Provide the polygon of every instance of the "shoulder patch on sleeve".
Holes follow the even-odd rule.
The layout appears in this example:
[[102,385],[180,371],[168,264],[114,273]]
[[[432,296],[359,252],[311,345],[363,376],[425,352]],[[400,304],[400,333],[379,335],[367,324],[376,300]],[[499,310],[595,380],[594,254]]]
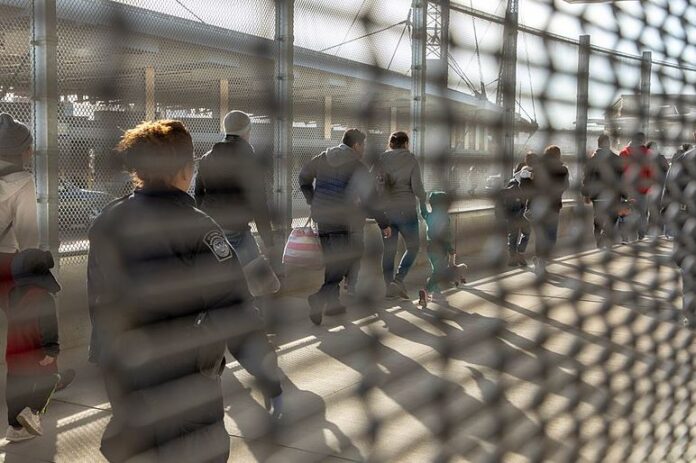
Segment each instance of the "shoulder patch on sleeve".
[[231,246],[222,232],[218,230],[213,230],[206,234],[204,240],[205,244],[212,252],[218,261],[221,262],[225,261],[233,257],[234,252]]

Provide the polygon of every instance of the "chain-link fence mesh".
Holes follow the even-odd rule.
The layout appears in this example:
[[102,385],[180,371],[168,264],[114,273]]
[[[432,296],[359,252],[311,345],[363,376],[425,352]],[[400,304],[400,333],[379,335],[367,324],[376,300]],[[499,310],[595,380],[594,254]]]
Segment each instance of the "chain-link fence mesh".
[[[321,283],[321,272],[286,266],[283,295],[260,302],[279,354],[285,393],[285,419],[269,423],[258,402],[239,383],[223,385],[234,461],[602,461],[693,461],[693,322],[689,310],[693,303],[693,157],[686,156],[696,123],[696,86],[693,35],[695,7],[689,1],[621,2],[577,6],[565,1],[520,0],[517,14],[514,1],[294,0],[292,78],[284,90],[278,64],[284,59],[275,2],[268,0],[57,0],[58,155],[58,221],[62,264],[83,279],[90,225],[108,203],[133,191],[130,176],[112,151],[124,131],[144,120],[178,119],[190,129],[197,160],[224,138],[223,117],[234,108],[248,113],[252,121],[251,142],[267,171],[263,182],[275,208],[287,192],[291,209],[274,211],[278,227],[304,225],[312,211],[298,183],[300,171],[318,154],[341,143],[345,131],[356,126],[367,134],[364,163],[377,173],[392,132],[408,131],[426,190],[449,193],[452,266],[468,263],[465,279],[446,291],[431,280],[438,258],[431,215],[418,224],[392,218],[392,230],[405,238],[398,248],[416,248],[407,226],[420,230],[421,251],[406,279],[407,257],[393,282],[381,257],[387,243],[371,222],[354,247],[365,246],[358,286],[340,285],[348,314],[324,318],[322,329],[308,322],[306,294]],[[0,0],[0,111],[33,126],[32,16],[37,0]],[[291,152],[282,147],[283,91],[291,91]],[[79,437],[56,440],[55,459],[69,462]],[[257,384],[239,365],[228,365],[243,386]],[[82,461],[100,461],[97,448],[82,451]],[[87,335],[63,326],[61,332],[83,340]],[[383,302],[397,282],[397,302]],[[83,298],[82,292],[68,287],[71,300]],[[421,39],[426,49],[422,57],[413,52]],[[280,159],[291,182],[283,185]],[[37,460],[55,458],[26,452]],[[578,37],[589,33],[589,45]]]

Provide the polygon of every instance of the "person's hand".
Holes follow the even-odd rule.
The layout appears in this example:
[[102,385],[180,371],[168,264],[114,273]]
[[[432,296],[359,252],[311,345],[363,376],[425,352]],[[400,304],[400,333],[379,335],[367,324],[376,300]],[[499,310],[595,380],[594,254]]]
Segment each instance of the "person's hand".
[[389,239],[392,235],[392,231],[391,227],[388,227],[382,230],[383,237],[386,239]]
[[55,362],[55,358],[47,355],[39,362],[39,365],[44,367],[52,364]]

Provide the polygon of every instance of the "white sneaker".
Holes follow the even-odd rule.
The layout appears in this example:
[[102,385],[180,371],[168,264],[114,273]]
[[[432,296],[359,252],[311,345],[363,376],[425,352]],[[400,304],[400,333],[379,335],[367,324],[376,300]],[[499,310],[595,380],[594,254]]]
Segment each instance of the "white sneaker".
[[12,443],[16,442],[20,442],[32,439],[37,437],[37,436],[28,432],[24,427],[16,428],[12,426],[9,426],[5,436],[7,440]]
[[30,433],[37,436],[41,436],[43,432],[40,420],[39,412],[33,412],[29,407],[25,407],[20,413],[17,417],[17,421]]

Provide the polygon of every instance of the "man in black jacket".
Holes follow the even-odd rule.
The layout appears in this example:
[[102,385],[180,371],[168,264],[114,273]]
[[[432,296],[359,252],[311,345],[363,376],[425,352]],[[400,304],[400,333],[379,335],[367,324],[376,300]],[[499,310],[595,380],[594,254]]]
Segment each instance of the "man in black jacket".
[[307,202],[311,207],[311,216],[317,224],[325,261],[325,277],[324,284],[318,292],[309,296],[310,318],[314,324],[319,325],[325,312],[328,316],[344,313],[345,307],[341,305],[339,298],[339,284],[347,275],[352,264],[361,257],[361,251],[352,246],[351,233],[355,228],[364,224],[366,216],[373,216],[387,237],[392,234],[383,214],[370,209],[370,201],[374,185],[373,179],[368,170],[361,160],[365,149],[365,134],[357,129],[349,129],[345,133],[341,144],[322,153],[304,166],[299,175],[299,183]]
[[260,254],[258,246],[251,232],[249,224],[253,219],[268,253],[274,250],[274,242],[268,205],[265,188],[265,172],[250,143],[251,121],[248,115],[240,111],[231,111],[224,119],[226,137],[224,141],[216,144],[200,161],[195,186],[196,205],[213,218],[223,229],[227,238],[239,257],[240,263],[244,266],[256,259]]
[[623,165],[620,157],[611,150],[610,137],[606,134],[601,134],[598,139],[598,148],[592,157],[587,161],[584,172],[582,187],[582,193],[586,200],[592,202],[594,211],[594,234],[598,248],[609,246],[614,242],[615,234],[615,228],[618,218],[618,211],[621,198],[621,183],[623,172]]

